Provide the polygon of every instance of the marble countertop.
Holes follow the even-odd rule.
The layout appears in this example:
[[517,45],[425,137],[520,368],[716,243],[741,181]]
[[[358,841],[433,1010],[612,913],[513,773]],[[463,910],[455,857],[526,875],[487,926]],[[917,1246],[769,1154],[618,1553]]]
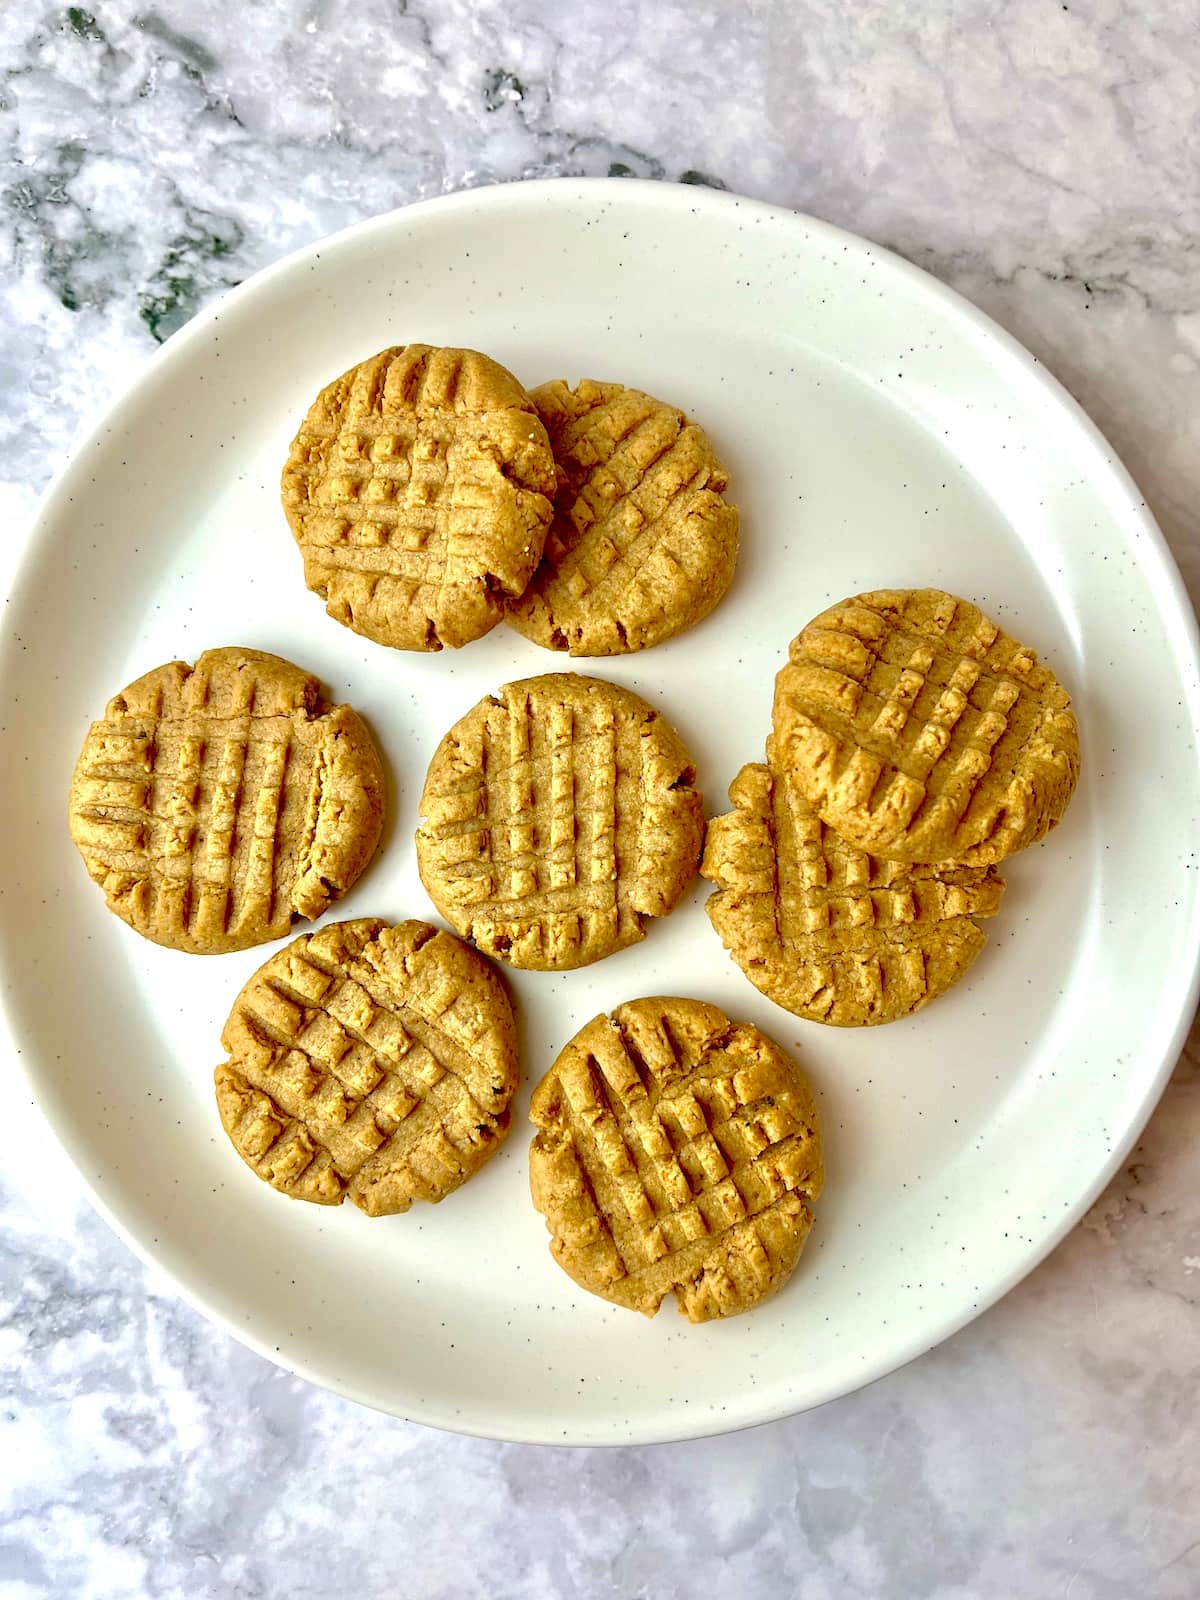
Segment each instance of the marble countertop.
[[[616,174],[719,185],[815,213],[898,250],[962,291],[1018,335],[1076,394],[1112,439],[1156,511],[1195,596],[1200,593],[1200,31],[1194,2],[928,0],[922,5],[837,6],[825,0],[538,4],[533,0],[92,0],[88,7],[28,1],[0,8],[0,494],[2,578],[49,474],[84,422],[166,337],[212,297],[300,243],[410,200],[472,185],[554,174]],[[955,1339],[886,1381],[820,1411],[728,1438],[660,1448],[562,1452],[460,1440],[372,1414],[285,1375],[206,1324],[126,1251],[84,1202],[76,1179],[30,1111],[6,1115],[0,1239],[0,1600],[348,1596],[443,1600],[455,1595],[796,1596],[800,1600],[1192,1599],[1200,1590],[1200,1040],[1195,1032],[1163,1101],[1127,1167],[1073,1235],[1019,1288]]]

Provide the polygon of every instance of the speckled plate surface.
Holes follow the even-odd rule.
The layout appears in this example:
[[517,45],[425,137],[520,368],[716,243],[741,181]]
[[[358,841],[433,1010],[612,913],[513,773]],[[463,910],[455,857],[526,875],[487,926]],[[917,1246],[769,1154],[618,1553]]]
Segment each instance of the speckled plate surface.
[[[1135,1138],[1171,1068],[1195,992],[1200,785],[1196,632],[1175,568],[1137,492],[1092,425],[1025,352],[951,292],[885,252],[815,221],[705,190],[571,180],[465,193],[381,217],[290,258],[235,291],[170,341],[51,487],[8,609],[0,657],[5,826],[0,836],[0,946],[7,1022],[32,1090],[109,1220],[199,1307],[274,1360],[365,1403],[441,1426],[515,1439],[581,1443],[667,1440],[750,1424],[819,1403],[872,1380],[947,1336],[1018,1280],[1078,1218]],[[385,344],[417,339],[485,348],[531,384],[556,375],[624,380],[684,406],[708,427],[730,468],[743,516],[743,559],[733,591],[709,621],[671,644],[625,659],[583,665],[660,702],[693,750],[711,814],[741,763],[761,757],[774,673],[799,625],[834,598],[871,586],[935,584],[971,597],[1043,653],[1078,699],[1086,774],[1061,830],[1010,864],[1007,901],[969,980],[914,1020],[846,1033],[798,1022],[763,999],[726,957],[703,912],[704,885],[640,947],[566,976],[515,975],[525,1077],[514,1133],[498,1159],[444,1205],[380,1221],[288,1203],[245,1171],[219,1131],[210,1088],[219,1032],[233,995],[266,951],[196,959],[151,947],[106,912],[65,834],[66,784],[87,724],[119,686],[160,661],[236,641],[292,657],[370,717],[394,777],[383,851],[338,913],[430,916],[411,848],[421,777],[438,737],[461,712],[502,681],[564,664],[503,628],[462,652],[410,657],[371,646],[330,622],[305,586],[277,496],[278,471],[297,420],[322,382]],[[646,992],[696,995],[757,1023],[798,1054],[820,1094],[827,1140],[828,1184],[807,1254],[786,1292],[751,1316],[693,1329],[666,1307],[652,1323],[584,1295],[553,1264],[527,1194],[525,1116],[531,1084],[582,1021]]]

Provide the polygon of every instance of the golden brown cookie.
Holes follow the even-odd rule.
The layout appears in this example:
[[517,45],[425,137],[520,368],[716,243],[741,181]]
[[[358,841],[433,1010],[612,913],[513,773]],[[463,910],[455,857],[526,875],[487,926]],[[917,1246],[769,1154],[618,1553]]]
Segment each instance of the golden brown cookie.
[[475,351],[412,344],[388,349],[346,372],[319,393],[293,442],[282,480],[283,505],[303,555],[306,584],[327,601],[327,610],[337,621],[380,643],[405,650],[432,650],[464,644],[484,634],[500,620],[506,600],[520,595],[537,565],[550,519],[556,472],[546,432],[521,384],[503,366]]
[[817,817],[791,779],[774,777],[766,764],[745,765],[729,789],[734,810],[709,822],[701,871],[719,888],[706,903],[712,924],[747,977],[770,999],[801,1017],[842,1027],[878,1024],[911,1014],[952,986],[970,968],[986,939],[976,919],[996,914],[1005,884],[994,868],[943,864],[907,864],[875,858],[846,843]]
[[508,1104],[518,1082],[516,1036],[510,1003],[501,977],[481,956],[452,935],[417,920],[390,927],[376,918],[336,923],[296,939],[264,963],[239,994],[221,1038],[229,1058],[215,1070],[216,1096],[222,1123],[238,1153],[257,1175],[287,1195],[321,1204],[339,1204],[347,1195],[366,1215],[377,1216],[407,1211],[415,1198],[436,1203],[462,1184],[492,1156],[509,1130]]
[[591,1021],[569,1042],[534,1092],[530,1116],[538,1130],[530,1151],[531,1195],[551,1234],[551,1254],[578,1284],[610,1301],[653,1316],[667,1293],[675,1292],[680,1312],[696,1323],[749,1310],[780,1287],[792,1272],[806,1242],[823,1179],[820,1132],[813,1097],[799,1069],[771,1040],[749,1024],[733,1023],[719,1009],[692,999],[655,998],[633,1001]]
[[633,693],[617,685],[573,674],[550,674],[513,683],[478,703],[443,737],[430,765],[422,797],[417,852],[421,878],[435,904],[452,925],[488,953],[521,968],[562,970],[588,964],[643,938],[647,919],[669,914],[696,872],[703,830],[703,809],[692,763],[678,736],[659,713]]
[[103,887],[109,907],[140,934],[170,948],[204,954],[240,949],[280,937],[302,918],[317,918],[356,881],[376,847],[383,819],[383,778],[379,757],[364,723],[350,707],[325,703],[317,679],[276,655],[230,646],[205,652],[192,668],[177,660],[146,674],[110,701],[103,720],[90,727],[71,782],[69,829],[93,879]]
[[510,623],[533,642],[577,656],[616,655],[643,649],[670,638],[704,618],[723,597],[733,578],[738,548],[738,511],[722,497],[729,480],[705,433],[677,408],[630,388],[584,380],[574,390],[558,379],[530,392],[550,436],[559,472],[553,519],[542,560],[526,592],[508,608]]
[[992,863],[1038,840],[1062,818],[1079,770],[1078,730],[1069,697],[1047,667],[970,603],[935,589],[874,591],[840,602],[817,617],[791,642],[789,663],[777,674],[769,765],[791,774],[822,819],[858,848],[899,860]]

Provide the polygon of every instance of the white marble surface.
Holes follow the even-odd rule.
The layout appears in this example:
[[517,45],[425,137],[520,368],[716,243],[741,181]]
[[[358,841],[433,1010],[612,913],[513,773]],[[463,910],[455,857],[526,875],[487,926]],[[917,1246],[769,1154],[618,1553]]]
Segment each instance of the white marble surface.
[[[212,295],[307,239],[423,195],[522,176],[615,171],[713,183],[808,210],[895,247],[963,291],[1024,339],[1077,394],[1115,442],[1157,512],[1196,596],[1200,589],[1200,37],[1194,0],[887,4],[794,0],[717,4],[509,0],[120,0],[83,10],[25,0],[0,8],[0,504],[9,564],[47,475],[86,419],[166,335]],[[92,1214],[31,1111],[6,1105],[0,1283],[0,1597],[404,1597],[694,1594],[834,1600],[1193,1599],[1200,1582],[1200,1039],[1196,1036],[1129,1166],[1079,1229],[1017,1291],[949,1344],[871,1389],[812,1414],[723,1440],[641,1450],[556,1452],[455,1439],[367,1413],[279,1373],[205,1324],[137,1263]]]

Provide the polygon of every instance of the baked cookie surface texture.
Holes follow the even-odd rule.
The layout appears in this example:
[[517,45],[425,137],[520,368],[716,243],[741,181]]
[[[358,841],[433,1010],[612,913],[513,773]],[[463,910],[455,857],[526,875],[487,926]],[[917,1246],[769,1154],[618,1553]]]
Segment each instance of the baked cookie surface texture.
[[586,965],[643,938],[648,920],[669,914],[696,873],[703,831],[703,808],[689,754],[665,718],[637,695],[612,683],[568,673],[519,680],[477,703],[443,738],[431,761],[422,796],[417,851],[421,879],[442,916],[487,953],[522,968],[557,971]]
[[407,1211],[414,1199],[438,1202],[468,1179],[494,1154],[509,1128],[509,1102],[518,1080],[516,1037],[510,1001],[500,976],[481,956],[452,935],[416,920],[390,927],[375,918],[331,924],[290,943],[260,968],[240,992],[221,1037],[229,1058],[215,1070],[215,1087],[220,1119],[237,1152],[259,1177],[292,1198],[337,1205],[347,1196],[370,1217]]
[[949,864],[908,864],[873,857],[847,843],[821,821],[790,778],[777,778],[764,763],[745,766],[729,788],[734,810],[709,822],[701,871],[718,887],[705,906],[714,927],[745,974],[768,998],[802,1018],[844,1027],[888,1022],[913,1013],[956,983],[972,964],[986,940],[978,920],[997,913],[1005,884],[995,868]]
[[525,594],[509,606],[509,622],[533,642],[580,657],[622,654],[656,645],[700,621],[717,605],[733,580],[738,548],[738,511],[722,497],[729,480],[705,433],[679,409],[636,390],[587,380],[572,390],[562,381],[549,382],[530,392],[552,443],[559,473],[553,519],[541,561]]
[[768,764],[792,776],[823,821],[861,849],[897,860],[989,864],[1040,839],[1061,819],[1076,782],[1080,759],[1077,725],[1069,697],[1050,670],[972,604],[937,589],[871,591],[831,607],[806,626],[791,644],[788,663],[777,675]]
[[319,392],[293,442],[281,482],[284,508],[303,557],[305,580],[336,620],[382,645],[420,651],[467,644],[499,622],[506,602],[524,591],[542,552],[556,480],[554,462],[545,430],[518,379],[496,362],[474,351],[412,344],[387,349],[345,373]]
[[589,1023],[569,1042],[534,1092],[530,1116],[538,1130],[529,1153],[533,1201],[546,1220],[553,1258],[583,1287],[619,1305],[654,1315],[667,1293],[675,1293],[680,1312],[694,1323],[734,1315],[758,1304],[787,1281],[804,1248],[823,1181],[820,1131],[813,1098],[799,1069],[771,1040],[751,1025],[732,1022],[716,1007],[688,999],[654,998],[629,1002]]
[[383,820],[384,788],[380,759],[363,721],[349,706],[328,706],[315,678],[277,656],[230,646],[205,652],[193,667],[177,660],[142,676],[110,701],[104,717],[88,733],[70,785],[69,829],[92,878],[102,886],[110,909],[146,938],[178,950],[207,954],[240,949],[280,937],[302,918],[314,919],[354,884],[376,848]]

